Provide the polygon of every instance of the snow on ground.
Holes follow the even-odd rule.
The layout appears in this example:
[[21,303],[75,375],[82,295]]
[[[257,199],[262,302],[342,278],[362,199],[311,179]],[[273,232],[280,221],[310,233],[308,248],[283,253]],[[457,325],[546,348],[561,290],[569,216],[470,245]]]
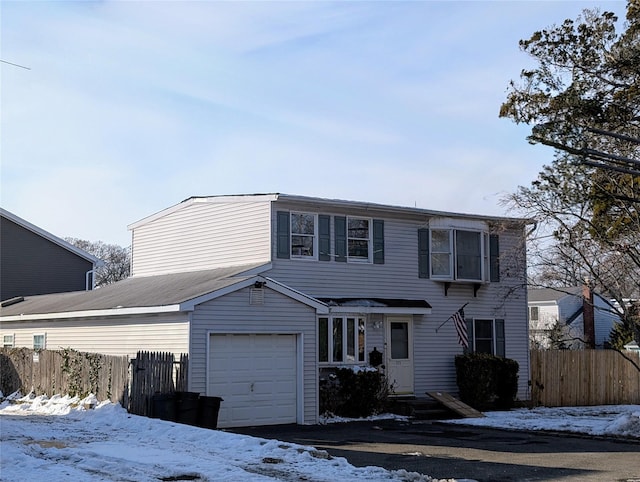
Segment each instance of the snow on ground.
[[[316,482],[351,481],[377,481],[410,482],[433,481],[429,476],[403,470],[391,471],[377,467],[355,468],[343,458],[331,457],[327,452],[310,447],[201,428],[128,414],[119,404],[99,403],[92,397],[85,399],[57,396],[30,396],[19,398],[15,395],[0,403],[0,480],[8,482],[29,480],[64,481],[130,481],[134,482],[190,480],[203,481],[312,481]],[[95,405],[95,409],[86,409],[90,405]]]
[[486,417],[482,418],[453,420],[445,421],[448,423],[521,430],[535,430],[567,432],[590,435],[621,437],[636,439],[640,439],[640,405],[609,405],[605,406],[567,407],[549,408],[517,409],[509,411],[489,412],[485,413]]
[[[311,447],[206,429],[128,414],[120,405],[107,402],[99,403],[93,396],[85,399],[57,396],[52,397],[14,394],[0,403],[0,480],[8,482],[27,480],[46,480],[50,482],[74,480],[113,481],[170,481],[185,480],[208,481],[352,481],[356,480],[406,482],[433,481],[429,476],[407,471],[390,471],[377,467],[355,468],[343,458],[329,456],[327,452]],[[486,418],[447,421],[447,423],[459,423],[513,429],[566,431],[596,435],[622,436],[640,439],[640,405],[619,406],[521,409],[505,412],[488,412]],[[328,419],[324,423],[348,421],[344,419]]]

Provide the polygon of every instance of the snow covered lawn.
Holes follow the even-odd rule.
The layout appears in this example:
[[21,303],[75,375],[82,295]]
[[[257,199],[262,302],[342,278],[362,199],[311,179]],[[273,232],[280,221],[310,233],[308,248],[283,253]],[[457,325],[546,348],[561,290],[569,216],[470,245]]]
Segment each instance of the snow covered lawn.
[[[234,434],[131,415],[117,404],[97,402],[91,398],[83,400],[67,397],[27,397],[0,402],[0,480],[8,482],[29,480],[53,482],[62,481],[173,481],[184,480],[207,481],[381,481],[409,482],[432,481],[430,477],[405,471],[390,471],[377,467],[356,468],[342,458],[331,458],[327,452],[310,447]],[[95,409],[84,409],[87,404],[96,404]]]
[[[431,481],[430,476],[406,471],[390,471],[376,467],[355,468],[343,458],[331,457],[324,451],[311,447],[212,430],[131,415],[117,404],[99,403],[92,397],[82,400],[75,398],[56,396],[50,398],[14,395],[0,402],[0,480],[9,482],[26,480],[67,481],[173,481],[184,480],[207,481],[374,481]],[[528,430],[560,430],[597,435],[614,435],[640,439],[640,405],[520,410],[505,412],[490,412],[482,419],[451,420],[446,422]]]

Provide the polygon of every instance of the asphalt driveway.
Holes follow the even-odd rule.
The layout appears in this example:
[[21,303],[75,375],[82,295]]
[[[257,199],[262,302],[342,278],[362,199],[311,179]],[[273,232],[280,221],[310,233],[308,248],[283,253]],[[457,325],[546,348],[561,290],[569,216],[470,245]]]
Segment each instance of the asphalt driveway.
[[284,426],[249,427],[227,430],[232,432],[312,446],[325,450],[333,456],[343,457],[356,466],[379,466],[389,469],[402,469],[419,472],[437,478],[470,478],[481,482],[532,481],[627,481],[640,482],[640,443],[626,440],[512,431],[446,424],[427,421],[406,421],[384,420],[373,422],[356,422],[311,426],[288,425]]

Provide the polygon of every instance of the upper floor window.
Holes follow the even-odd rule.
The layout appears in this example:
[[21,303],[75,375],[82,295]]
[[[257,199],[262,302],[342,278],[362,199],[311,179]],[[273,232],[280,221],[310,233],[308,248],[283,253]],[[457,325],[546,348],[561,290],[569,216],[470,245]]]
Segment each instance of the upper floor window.
[[277,211],[276,218],[275,254],[278,259],[309,259],[321,261],[350,262],[381,264],[385,263],[384,220],[376,219],[283,211]]
[[33,349],[36,350],[44,350],[46,347],[46,335],[44,334],[37,334],[33,335]]
[[486,270],[488,269],[488,250],[487,234],[477,231],[473,231],[450,229],[431,229],[431,277],[435,279],[482,281],[487,280]]
[[310,258],[315,259],[317,256],[317,228],[316,215],[305,213],[291,213],[290,219],[291,223],[291,256],[295,257]]
[[15,341],[14,335],[12,334],[10,335],[3,335],[3,347],[6,348],[10,348],[14,347]]
[[490,235],[482,230],[439,228],[425,229],[418,229],[418,255],[419,277],[446,281],[495,282],[500,281],[499,272],[499,239],[497,235]]
[[529,310],[530,318],[529,316],[530,321],[538,321],[539,319],[539,307],[535,306],[533,306],[529,308]]
[[370,227],[371,223],[370,219],[363,218],[347,217],[347,235],[348,257],[348,261],[356,261],[371,262],[371,231]]
[[350,364],[361,363],[365,361],[365,319],[362,317],[319,317],[318,322],[318,354],[320,363],[327,363]]

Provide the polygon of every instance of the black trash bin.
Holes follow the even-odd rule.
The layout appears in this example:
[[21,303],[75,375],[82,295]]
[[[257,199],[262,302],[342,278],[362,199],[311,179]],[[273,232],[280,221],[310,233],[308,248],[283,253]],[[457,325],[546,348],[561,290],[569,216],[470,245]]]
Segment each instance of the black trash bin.
[[175,397],[174,393],[164,393],[166,394],[156,393],[152,398],[152,418],[157,418],[169,421],[175,421],[176,410]]
[[197,425],[198,415],[199,393],[193,392],[175,392],[176,406],[176,421],[180,423],[192,425]]
[[213,429],[217,428],[218,417],[220,404],[223,400],[221,397],[201,396],[199,400],[199,409],[198,426],[205,428]]

